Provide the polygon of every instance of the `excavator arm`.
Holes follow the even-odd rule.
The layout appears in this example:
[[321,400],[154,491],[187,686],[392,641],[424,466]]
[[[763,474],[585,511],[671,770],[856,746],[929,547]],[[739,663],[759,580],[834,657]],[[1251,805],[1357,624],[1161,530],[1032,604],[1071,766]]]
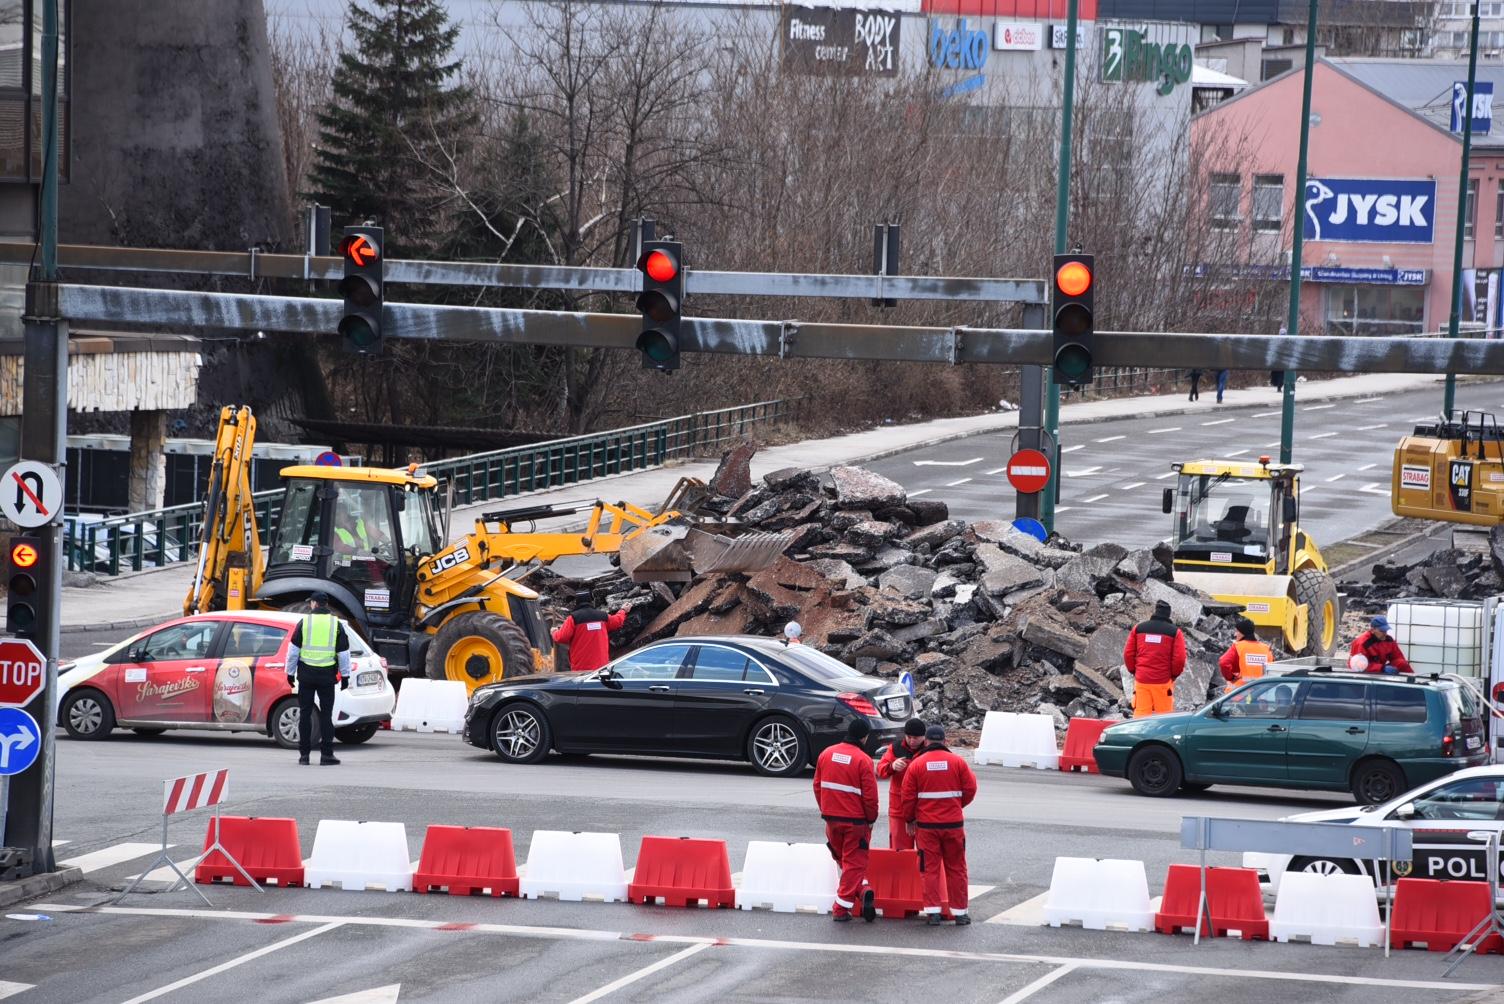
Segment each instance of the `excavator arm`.
[[260,587],[263,569],[260,537],[250,489],[250,467],[257,423],[249,407],[226,406],[221,411],[205,503],[196,569],[184,606],[185,615],[225,609],[243,609],[249,597]]

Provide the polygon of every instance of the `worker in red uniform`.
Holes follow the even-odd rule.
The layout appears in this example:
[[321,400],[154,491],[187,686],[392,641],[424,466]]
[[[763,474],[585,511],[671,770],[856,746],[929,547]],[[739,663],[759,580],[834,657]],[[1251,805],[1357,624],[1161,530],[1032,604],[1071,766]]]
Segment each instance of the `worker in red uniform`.
[[964,807],[971,803],[978,791],[975,776],[968,762],[945,747],[945,730],[937,723],[926,730],[926,747],[911,760],[904,772],[902,811],[905,821],[915,835],[920,857],[926,923],[934,927],[942,923],[941,874],[943,869],[949,908],[958,926],[971,924],[968,909],[968,872],[965,853]]
[[909,850],[914,848],[915,844],[902,815],[902,787],[906,769],[915,754],[922,750],[925,744],[926,725],[921,719],[911,718],[905,725],[905,733],[902,739],[886,748],[877,766],[877,778],[889,780],[888,808],[890,847],[895,850]]
[[833,921],[848,923],[859,898],[863,919],[871,923],[876,917],[874,893],[866,881],[872,826],[878,815],[878,795],[873,762],[862,746],[871,730],[865,719],[855,719],[848,725],[845,741],[828,748],[818,757],[814,779],[814,794],[826,828],[827,843],[841,871],[833,911]]
[[1139,718],[1174,711],[1173,684],[1185,668],[1187,656],[1184,635],[1171,620],[1171,608],[1167,601],[1161,600],[1156,603],[1152,617],[1134,627],[1129,634],[1123,653],[1124,664],[1134,678],[1134,717]]
[[1412,668],[1399,646],[1389,633],[1391,625],[1384,615],[1372,617],[1370,630],[1357,637],[1351,645],[1350,656],[1362,654],[1367,660],[1366,673],[1414,673]]
[[575,672],[587,672],[602,668],[609,660],[609,633],[621,629],[625,624],[628,612],[626,607],[609,615],[592,605],[592,596],[587,592],[581,592],[576,597],[577,607],[551,635],[555,643],[569,646],[570,669]]
[[1230,688],[1235,688],[1250,680],[1263,676],[1267,665],[1273,661],[1272,648],[1256,638],[1256,626],[1249,618],[1240,618],[1235,625],[1235,641],[1219,659],[1219,670]]

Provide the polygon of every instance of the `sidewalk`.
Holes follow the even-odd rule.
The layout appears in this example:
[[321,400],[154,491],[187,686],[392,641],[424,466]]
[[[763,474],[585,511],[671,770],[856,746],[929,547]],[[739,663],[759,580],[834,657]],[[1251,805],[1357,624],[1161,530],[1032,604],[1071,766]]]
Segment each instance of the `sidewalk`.
[[[867,431],[766,449],[758,453],[752,463],[753,478],[784,467],[823,467],[870,462],[919,447],[1017,427],[1017,411],[944,419],[909,425],[886,426]],[[97,586],[63,588],[63,631],[130,631],[179,614],[193,573],[192,563],[102,580]],[[457,509],[450,523],[453,537],[470,531],[475,513],[518,503],[551,504],[599,498],[652,508],[661,503],[681,477],[711,478],[718,462],[710,460],[670,465]],[[1062,427],[1133,417],[1150,417],[1215,411],[1215,389],[1196,402],[1187,402],[1184,389],[1171,394],[1072,403],[1061,406]],[[1385,395],[1435,386],[1439,412],[1442,377],[1432,375],[1368,374],[1299,384],[1296,399],[1303,403]],[[1264,386],[1227,392],[1225,407],[1278,406],[1281,392]],[[569,525],[549,524],[550,528],[565,529]]]

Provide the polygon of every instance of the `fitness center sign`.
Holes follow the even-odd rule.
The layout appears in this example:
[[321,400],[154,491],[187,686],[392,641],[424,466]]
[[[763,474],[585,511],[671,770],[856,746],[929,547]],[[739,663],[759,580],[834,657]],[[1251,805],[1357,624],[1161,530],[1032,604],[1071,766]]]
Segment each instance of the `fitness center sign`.
[[781,20],[781,50],[783,67],[790,72],[816,76],[895,76],[901,27],[899,13],[886,11],[784,6]]
[[1190,81],[1193,64],[1193,53],[1190,44],[1171,42],[1160,43],[1150,40],[1144,30],[1117,27],[1103,28],[1102,67],[1102,80],[1109,82],[1157,82],[1156,93],[1162,96],[1170,94],[1176,86]]

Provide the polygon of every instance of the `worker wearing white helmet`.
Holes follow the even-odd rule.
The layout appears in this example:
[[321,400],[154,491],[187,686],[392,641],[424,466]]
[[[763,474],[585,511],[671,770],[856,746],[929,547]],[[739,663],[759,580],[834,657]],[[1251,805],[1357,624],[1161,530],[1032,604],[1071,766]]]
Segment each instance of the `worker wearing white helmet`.
[[786,644],[801,644],[802,632],[802,626],[796,621],[790,621],[785,625],[784,632],[784,639]]

